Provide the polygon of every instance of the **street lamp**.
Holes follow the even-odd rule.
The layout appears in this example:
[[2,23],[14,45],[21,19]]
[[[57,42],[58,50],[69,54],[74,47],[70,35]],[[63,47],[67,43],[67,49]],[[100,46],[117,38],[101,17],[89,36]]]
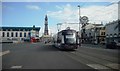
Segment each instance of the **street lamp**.
[[[79,33],[78,34],[79,34],[79,43],[81,43],[81,40],[80,40],[80,23],[81,23],[81,16],[80,16],[80,5],[78,5],[78,8],[79,8]],[[81,34],[81,39],[82,39],[82,34]],[[82,33],[82,32],[81,32]]]

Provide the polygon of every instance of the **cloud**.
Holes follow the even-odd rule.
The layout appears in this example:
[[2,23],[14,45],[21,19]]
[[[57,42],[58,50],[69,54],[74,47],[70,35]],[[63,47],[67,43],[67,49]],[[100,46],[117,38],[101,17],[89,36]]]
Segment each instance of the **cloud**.
[[[87,16],[89,18],[89,22],[94,23],[92,22],[100,23],[101,21],[106,23],[107,22],[115,20],[118,18],[118,4],[113,4],[109,6],[94,6],[96,5],[92,6],[86,7],[80,9],[81,11],[81,16]],[[56,11],[49,11],[48,14],[50,17],[60,20],[62,22],[68,22],[69,23],[74,22],[74,23],[78,22],[78,16],[79,18],[78,14],[79,14],[78,8],[75,9],[74,7],[69,4],[66,4],[65,6],[61,8],[62,7],[56,6],[56,7],[61,10]]]
[[3,2],[118,2],[120,0],[3,0]]
[[106,23],[110,22],[114,20],[117,20],[118,18],[118,4],[112,4],[114,5],[106,6],[93,6],[86,8],[82,8],[81,11],[82,16],[86,15],[86,17],[87,15],[90,21],[89,22],[93,23],[94,22],[98,23],[102,22]]
[[27,5],[26,8],[33,10],[40,10],[40,7],[35,5]]
[[[95,5],[87,7],[84,7],[80,9],[81,11],[81,16],[87,16],[89,19],[89,23],[95,23],[100,24],[102,21],[104,25],[105,24],[114,20],[117,20],[118,18],[118,4],[114,3],[113,4],[106,6],[99,6]],[[79,15],[79,11],[78,8],[76,8],[73,6],[69,4],[67,4],[63,6],[56,6],[57,10],[58,11],[48,11],[47,13],[49,16],[50,17],[54,19],[56,19],[63,23],[64,23],[61,27],[61,29],[65,29],[67,26],[70,27],[75,28],[75,30],[78,30],[79,28],[80,27],[76,24],[77,25],[68,24],[68,23],[77,23],[79,22],[78,17],[79,19],[78,13]],[[53,30],[55,29],[50,29]],[[66,21],[67,23],[65,23]]]
[[70,4],[68,4],[65,6],[59,7],[61,6],[57,6],[55,7],[61,10],[55,11],[49,11],[47,12],[50,17],[55,18],[61,21],[62,22],[69,22],[67,21],[72,22],[77,21],[77,17],[78,18],[76,13],[76,9],[75,11]]

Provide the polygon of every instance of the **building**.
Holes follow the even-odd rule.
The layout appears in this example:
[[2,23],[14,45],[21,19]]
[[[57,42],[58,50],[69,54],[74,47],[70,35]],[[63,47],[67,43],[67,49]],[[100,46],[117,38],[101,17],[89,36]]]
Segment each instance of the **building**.
[[45,19],[45,24],[44,35],[45,36],[49,35],[48,30],[48,19],[46,14]]
[[105,26],[104,28],[103,24],[90,24],[90,23],[84,27],[85,29],[85,33],[83,35],[84,43],[92,43],[97,44],[106,42],[105,41]]
[[1,27],[0,30],[1,35],[0,36],[3,38],[0,40],[7,40],[5,41],[10,40],[14,40],[21,41],[25,39],[25,38],[29,38],[29,37],[33,36],[33,33],[32,33],[34,30],[34,34],[36,37],[39,37],[39,33],[40,27],[36,27],[35,26],[31,27]]
[[109,22],[108,25],[107,23],[105,27],[106,27],[105,31],[106,29],[106,43],[112,42],[113,41],[117,42],[120,41],[120,20],[115,20],[117,21]]
[[51,35],[49,34],[48,25],[48,18],[46,14],[45,19],[45,21],[44,26],[45,24],[44,33],[40,39],[42,41],[46,42],[51,40]]

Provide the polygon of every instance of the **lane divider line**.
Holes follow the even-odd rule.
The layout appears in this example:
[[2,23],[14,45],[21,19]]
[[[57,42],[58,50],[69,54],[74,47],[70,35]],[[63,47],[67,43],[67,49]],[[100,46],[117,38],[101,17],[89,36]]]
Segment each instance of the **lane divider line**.
[[21,66],[13,66],[10,68],[15,69],[19,69],[23,67]]
[[95,69],[109,69],[109,68],[99,64],[87,64],[87,66],[88,66]]
[[6,50],[8,51],[0,52],[0,56],[2,56],[6,54],[10,53],[10,50]]

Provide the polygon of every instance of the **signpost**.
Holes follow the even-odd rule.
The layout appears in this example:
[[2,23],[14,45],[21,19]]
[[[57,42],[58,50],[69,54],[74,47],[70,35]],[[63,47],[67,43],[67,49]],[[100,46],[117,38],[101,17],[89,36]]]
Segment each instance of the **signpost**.
[[87,16],[83,16],[83,18],[82,16],[80,20],[81,20],[82,27],[81,34],[82,44],[84,40],[83,41],[84,37],[83,37],[85,33],[85,26],[87,25],[88,21],[89,21]]

